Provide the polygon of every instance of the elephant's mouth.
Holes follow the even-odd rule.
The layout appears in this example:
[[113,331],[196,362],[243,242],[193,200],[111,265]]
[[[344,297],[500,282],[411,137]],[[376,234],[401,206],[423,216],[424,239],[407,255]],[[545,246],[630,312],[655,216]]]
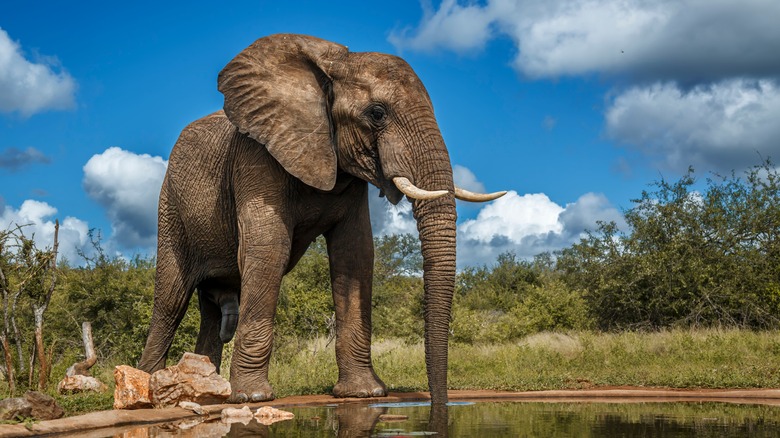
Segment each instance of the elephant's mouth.
[[380,197],[386,197],[391,204],[396,205],[400,202],[404,195],[396,186],[392,181],[392,179],[381,176],[380,179]]

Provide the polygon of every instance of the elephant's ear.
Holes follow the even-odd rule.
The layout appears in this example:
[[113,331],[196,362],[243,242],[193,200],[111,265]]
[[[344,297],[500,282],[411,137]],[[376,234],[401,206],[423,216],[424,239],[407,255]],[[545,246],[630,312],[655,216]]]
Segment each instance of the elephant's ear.
[[320,190],[331,190],[335,184],[337,169],[337,158],[331,132],[331,125],[329,113],[331,80],[328,73],[334,63],[347,54],[348,49],[341,45],[308,36],[285,34],[279,34],[259,39],[235,57],[218,75],[218,90],[224,94],[224,110],[229,120],[243,133],[263,144],[279,163],[291,174],[305,183]]

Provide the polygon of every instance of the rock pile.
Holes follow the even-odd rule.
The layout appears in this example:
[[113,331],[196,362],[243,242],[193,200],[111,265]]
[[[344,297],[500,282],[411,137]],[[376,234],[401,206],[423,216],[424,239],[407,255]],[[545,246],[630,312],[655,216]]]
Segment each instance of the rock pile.
[[191,402],[199,404],[216,404],[224,402],[231,393],[230,383],[216,373],[216,367],[210,362],[209,357],[186,352],[178,364],[158,371],[151,375],[131,367],[123,365],[116,367],[114,375],[116,383],[114,409],[135,409],[153,407],[176,407],[181,402]]

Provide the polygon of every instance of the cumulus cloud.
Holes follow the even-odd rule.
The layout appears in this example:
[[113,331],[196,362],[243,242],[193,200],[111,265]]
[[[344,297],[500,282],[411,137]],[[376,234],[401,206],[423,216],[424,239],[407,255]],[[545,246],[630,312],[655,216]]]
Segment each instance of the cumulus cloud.
[[477,180],[476,175],[471,170],[466,167],[457,164],[453,166],[453,174],[454,184],[461,188],[477,193],[485,193],[485,188],[484,184]]
[[727,171],[736,168],[745,168],[759,161],[758,155],[776,157],[780,156],[780,126],[777,122],[780,111],[780,84],[771,80],[731,79],[708,85],[701,85],[686,90],[673,83],[658,83],[653,85],[633,87],[613,98],[606,112],[606,132],[611,139],[638,149],[647,155],[655,158],[663,166],[677,170],[684,170],[690,165]]
[[67,109],[73,107],[76,82],[69,74],[55,65],[52,58],[47,58],[38,62],[33,62],[25,58],[18,43],[10,39],[9,34],[0,27],[0,112],[18,112],[25,116],[52,109]]
[[416,222],[413,216],[411,204],[404,197],[397,205],[393,205],[383,197],[379,197],[379,189],[369,184],[369,209],[373,235],[378,236],[398,234],[412,234],[417,235],[417,229]]
[[4,168],[12,171],[16,171],[28,165],[35,163],[42,163],[47,164],[52,160],[42,152],[32,147],[22,150],[13,147],[9,147],[0,153],[0,168]]
[[554,251],[569,246],[583,236],[586,230],[595,230],[598,221],[615,221],[620,226],[624,225],[622,214],[612,206],[603,194],[586,193],[573,203],[561,206],[552,201],[545,194],[529,194],[521,195],[511,190],[507,195],[485,206],[474,219],[465,221],[458,226],[458,263],[460,267],[489,264],[496,260],[499,254],[510,251],[523,258],[529,258],[546,251]]
[[155,246],[157,229],[157,209],[159,193],[168,162],[160,157],[153,157],[147,154],[136,154],[117,147],[111,147],[102,153],[92,156],[83,168],[84,176],[82,183],[89,197],[105,208],[112,225],[111,239],[124,248],[149,248]]
[[[507,195],[483,206],[475,218],[462,221],[458,226],[458,264],[460,268],[493,263],[500,253],[510,251],[523,258],[529,258],[546,251],[554,251],[569,246],[583,236],[586,230],[595,230],[598,221],[614,221],[621,227],[625,226],[622,214],[601,194],[587,193],[573,203],[561,206],[552,201],[543,193],[521,195],[511,190]],[[369,197],[372,225],[375,236],[405,233],[417,234],[416,223],[412,215],[410,204],[404,200],[396,207],[378,196],[378,189],[369,188]]]
[[518,49],[513,63],[516,69],[531,78],[553,77],[594,73],[623,74],[650,79],[693,81],[715,80],[740,75],[763,77],[780,73],[780,57],[772,55],[780,52],[780,27],[776,24],[780,15],[780,2],[773,0],[747,0],[736,2],[729,0],[655,0],[565,0],[552,2],[545,0],[488,0],[485,5],[471,4],[462,5],[455,0],[444,0],[436,10],[426,8],[422,20],[415,30],[409,28],[391,33],[389,40],[400,50],[408,49],[426,51],[444,48],[459,52],[479,50],[492,38],[506,36],[512,39]]
[[[8,206],[0,206],[0,229],[6,230],[13,228],[18,225],[22,227],[22,232],[28,237],[33,238],[37,247],[42,249],[52,247],[55,227],[54,218],[57,212],[56,208],[44,202],[33,200],[25,200],[18,209]],[[65,258],[72,263],[79,263],[81,259],[78,255],[79,250],[86,251],[89,246],[88,232],[89,228],[87,222],[73,217],[66,217],[61,221],[58,236],[59,246],[58,250],[60,259]]]
[[[758,154],[777,157],[780,147],[776,140],[780,129],[774,121],[779,113],[780,54],[780,2],[773,0],[653,0],[488,0],[484,3],[444,0],[435,9],[425,2],[423,19],[416,27],[393,32],[389,38],[399,50],[430,51],[443,48],[459,52],[479,50],[494,38],[508,38],[515,44],[513,67],[528,78],[539,79],[596,74],[620,80],[622,86],[611,91],[607,100],[606,133],[609,138],[656,158],[656,164],[679,170],[691,165],[706,169],[731,170],[755,164]],[[544,128],[554,128],[554,118],[543,121]],[[623,174],[630,174],[623,161],[618,163]]]

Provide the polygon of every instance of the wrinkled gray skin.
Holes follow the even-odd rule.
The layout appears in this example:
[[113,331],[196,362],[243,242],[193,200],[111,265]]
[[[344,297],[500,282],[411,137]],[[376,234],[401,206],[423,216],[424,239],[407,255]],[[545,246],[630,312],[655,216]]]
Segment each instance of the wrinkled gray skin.
[[317,235],[326,236],[336,317],[336,350],[339,378],[333,390],[335,397],[387,395],[386,387],[373,371],[370,352],[373,249],[367,194],[367,181],[378,187],[393,204],[404,196],[391,182],[392,177],[406,177],[420,189],[449,191],[448,195],[432,200],[412,200],[424,257],[426,365],[433,404],[447,401],[447,341],[455,273],[456,214],[451,163],[424,86],[408,64],[398,57],[375,53],[351,53],[343,46],[311,37],[295,35],[273,35],[257,41],[231,61],[219,75],[218,85],[225,98],[224,109],[199,120],[184,129],[172,152],[160,196],[158,256],[153,313],[148,338],[139,366],[149,373],[164,367],[168,350],[194,289],[199,290],[202,320],[195,351],[220,364],[223,343],[236,334],[231,366],[232,402],[259,401],[274,398],[267,376],[272,344],[272,326],[282,276],[291,270]]

